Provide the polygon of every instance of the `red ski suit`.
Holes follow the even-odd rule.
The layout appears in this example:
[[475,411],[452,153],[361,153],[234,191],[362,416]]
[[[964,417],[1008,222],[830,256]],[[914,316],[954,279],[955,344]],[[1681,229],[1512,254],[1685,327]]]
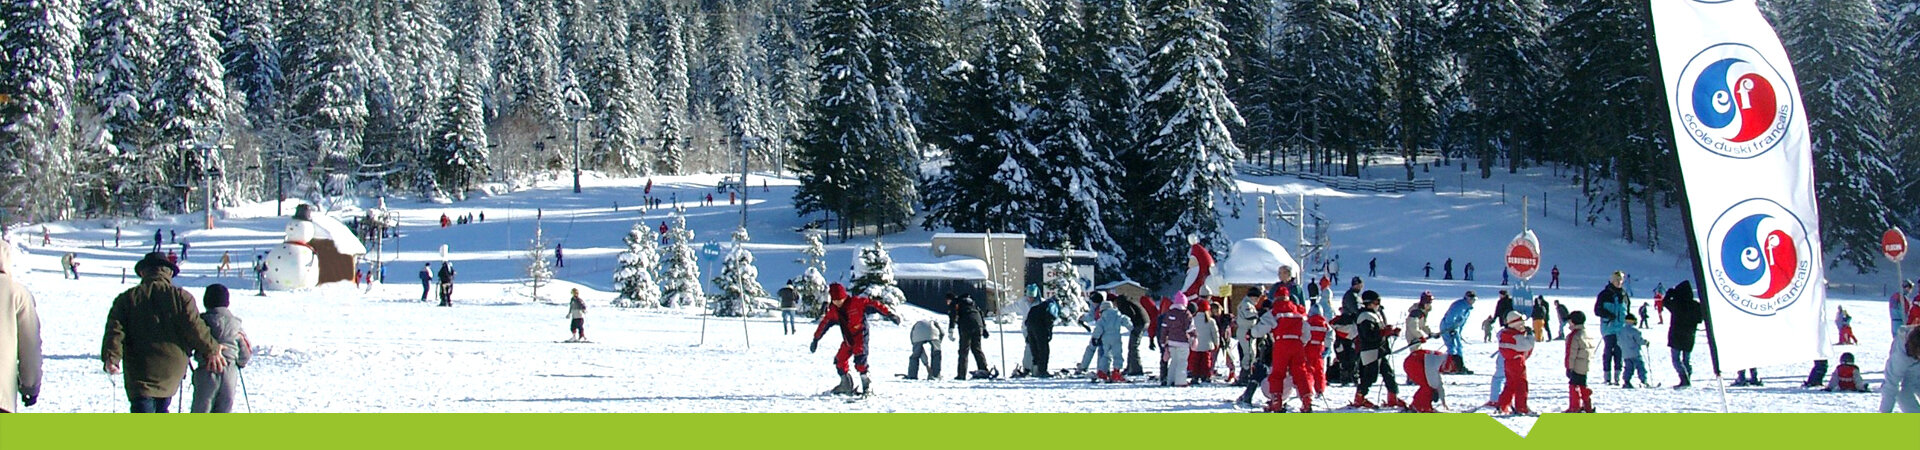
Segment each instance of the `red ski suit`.
[[862,374],[868,373],[867,358],[868,330],[865,322],[869,307],[890,318],[895,314],[883,304],[864,296],[850,296],[838,306],[829,305],[822,317],[813,338],[816,343],[827,330],[835,325],[840,325],[843,340],[835,357],[835,366],[839,373],[847,373],[850,358],[856,370]]
[[1323,358],[1328,337],[1332,330],[1327,319],[1323,316],[1318,314],[1308,316],[1308,326],[1307,330],[1308,340],[1303,348],[1303,362],[1309,375],[1314,396],[1322,395],[1327,387],[1328,383],[1325,373],[1325,362]]
[[1527,405],[1527,393],[1528,385],[1525,362],[1533,350],[1534,342],[1530,331],[1520,331],[1510,327],[1501,329],[1499,336],[1499,352],[1506,371],[1506,381],[1496,407],[1502,410],[1511,410],[1517,412],[1531,412]]
[[1307,316],[1301,306],[1288,301],[1275,301],[1269,315],[1274,322],[1274,327],[1269,334],[1273,337],[1271,366],[1268,377],[1268,389],[1275,393],[1271,397],[1277,402],[1285,399],[1279,395],[1288,376],[1292,377],[1295,389],[1299,393],[1303,409],[1310,409],[1313,385],[1309,378],[1306,346],[1309,336],[1307,332]]
[[1445,361],[1449,359],[1445,353],[1438,351],[1426,349],[1420,349],[1412,352],[1404,361],[1403,367],[1410,379],[1418,388],[1413,398],[1410,408],[1420,412],[1435,412],[1432,404],[1438,397],[1441,380],[1436,377],[1429,377],[1429,368],[1434,368],[1436,376],[1438,367]]

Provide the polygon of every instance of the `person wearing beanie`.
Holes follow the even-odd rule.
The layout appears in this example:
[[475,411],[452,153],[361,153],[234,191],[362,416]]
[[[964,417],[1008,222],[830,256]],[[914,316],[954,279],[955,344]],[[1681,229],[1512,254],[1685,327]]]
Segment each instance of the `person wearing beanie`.
[[212,373],[223,373],[228,363],[225,346],[216,341],[202,317],[192,294],[173,284],[172,279],[179,269],[160,252],[147,253],[136,265],[134,270],[141,278],[140,284],[122,293],[113,301],[106,324],[101,353],[104,370],[109,374],[121,374],[124,363],[125,388],[131,411],[137,413],[165,413],[174,394],[178,392],[189,365],[189,354],[204,355],[201,366]]
[[204,361],[207,355],[196,355],[196,359],[202,362],[192,372],[193,393],[191,413],[232,413],[233,400],[240,390],[238,369],[243,369],[250,360],[251,346],[242,327],[242,320],[229,310],[229,289],[221,284],[213,284],[204,289],[202,301],[206,311],[200,315],[214,339],[222,345],[222,356],[232,363],[236,370],[232,372],[211,371]]
[[1212,384],[1214,376],[1214,357],[1220,345],[1220,338],[1217,325],[1210,308],[1211,303],[1204,297],[1200,297],[1188,305],[1193,318],[1190,322],[1189,335],[1193,338],[1188,360],[1188,371],[1189,384]]
[[[1175,297],[1169,307],[1159,317],[1159,333],[1156,337],[1162,350],[1163,377],[1161,378],[1163,385],[1184,387],[1189,386],[1187,364],[1193,342],[1192,329],[1193,317],[1186,307],[1188,299],[1184,295]],[[1035,354],[1037,364],[1041,355]],[[1030,311],[1029,318],[1035,315]]]
[[439,306],[446,307],[452,307],[451,302],[452,292],[454,285],[454,279],[457,274],[450,261],[443,261],[441,266],[437,274],[439,283],[439,292],[441,299]]
[[[809,352],[816,352],[819,341],[828,330],[836,325],[840,327],[843,340],[833,361],[841,382],[830,393],[850,395],[871,395],[871,383],[868,373],[867,357],[868,329],[866,325],[866,317],[869,309],[875,310],[897,326],[902,320],[884,304],[865,296],[850,296],[845,287],[837,282],[830,285],[830,305],[823,314],[809,347]],[[861,382],[859,389],[855,390],[849,370],[849,361],[860,374]]]
[[1615,375],[1623,371],[1623,361],[1620,348],[1617,342],[1617,335],[1624,326],[1627,304],[1627,293],[1623,287],[1625,276],[1624,272],[1614,271],[1609,278],[1609,282],[1597,296],[1595,304],[1592,310],[1600,320],[1602,336],[1602,364],[1604,380],[1607,384],[1616,383]]
[[1590,370],[1592,354],[1594,345],[1584,327],[1586,320],[1585,313],[1576,311],[1569,314],[1567,320],[1572,325],[1564,330],[1562,338],[1565,342],[1565,357],[1564,361],[1569,385],[1569,407],[1564,413],[1594,413],[1591,396],[1592,390],[1588,387],[1587,376]]
[[1637,325],[1639,321],[1634,315],[1626,315],[1624,319],[1625,325],[1616,335],[1616,342],[1620,349],[1623,360],[1623,371],[1620,375],[1620,380],[1624,389],[1635,389],[1631,379],[1637,374],[1642,387],[1648,386],[1647,373],[1643,356],[1643,348],[1649,345]]
[[580,295],[579,289],[575,288],[571,290],[571,298],[567,315],[570,320],[570,324],[569,329],[573,336],[565,342],[586,342],[587,340],[584,335],[584,316],[586,313],[587,307]]
[[1531,355],[1535,344],[1528,326],[1528,318],[1516,312],[1510,312],[1504,320],[1505,325],[1500,334],[1499,355],[1505,370],[1505,383],[1495,407],[1501,414],[1534,414],[1527,405],[1528,393],[1528,384],[1525,361]]
[[0,237],[0,412],[21,412],[23,407],[33,407],[36,403],[42,387],[44,357],[37,306],[32,295],[16,276],[22,270],[12,266],[13,244]]
[[[1076,320],[1076,324],[1080,326],[1091,335],[1095,334],[1093,328],[1102,316],[1102,306],[1105,302],[1105,293],[1097,291],[1089,291],[1087,295],[1088,309]],[[1074,368],[1074,375],[1083,375],[1093,362],[1101,347],[1102,342],[1095,338],[1090,340],[1083,350],[1083,355]]]
[[1396,377],[1387,361],[1391,347],[1391,337],[1397,334],[1398,330],[1386,323],[1380,304],[1382,299],[1377,292],[1369,290],[1362,293],[1363,305],[1355,321],[1355,341],[1358,352],[1358,374],[1356,396],[1349,408],[1378,408],[1366,398],[1371,386],[1382,378],[1389,394],[1385,407],[1405,407],[1397,397],[1397,386]]

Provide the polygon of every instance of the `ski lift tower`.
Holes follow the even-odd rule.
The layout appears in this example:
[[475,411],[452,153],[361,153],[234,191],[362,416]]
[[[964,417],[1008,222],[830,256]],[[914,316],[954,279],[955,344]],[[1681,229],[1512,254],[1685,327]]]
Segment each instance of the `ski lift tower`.
[[[1320,268],[1325,259],[1325,250],[1330,248],[1329,222],[1319,209],[1318,199],[1310,210],[1303,194],[1297,194],[1297,203],[1289,205],[1275,197],[1276,208],[1270,215],[1296,228],[1295,254],[1301,258],[1303,271],[1309,271],[1308,267]],[[1263,238],[1267,233],[1267,224],[1266,197],[1261,197],[1260,233]],[[1311,220],[1312,238],[1309,239],[1308,220]]]

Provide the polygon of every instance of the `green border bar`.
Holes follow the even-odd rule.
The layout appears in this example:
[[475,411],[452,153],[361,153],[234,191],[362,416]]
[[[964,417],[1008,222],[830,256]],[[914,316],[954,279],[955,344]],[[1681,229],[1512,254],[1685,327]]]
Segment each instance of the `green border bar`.
[[1147,448],[1263,447],[1324,446],[1328,448],[1371,447],[1450,448],[1576,448],[1901,448],[1920,437],[1920,415],[1836,414],[1549,414],[1540,418],[1525,440],[1489,416],[1474,414],[602,414],[241,414],[225,415],[23,414],[0,416],[0,449],[130,448],[177,449],[285,448],[292,449],[488,449],[664,448],[669,449],[742,448],[750,449],[875,448],[911,450],[1056,447],[1119,450]]

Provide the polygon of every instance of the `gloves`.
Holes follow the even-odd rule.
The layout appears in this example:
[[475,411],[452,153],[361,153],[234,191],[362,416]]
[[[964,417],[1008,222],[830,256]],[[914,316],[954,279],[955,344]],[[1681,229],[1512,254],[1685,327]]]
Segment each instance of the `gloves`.
[[809,352],[813,353],[817,352],[818,342],[819,341],[815,340],[810,343]]
[[1097,346],[1095,347],[1102,345],[1102,341],[1098,338],[1093,338],[1090,343],[1093,346]]
[[37,402],[37,395],[33,394],[22,394],[22,405],[25,407],[29,407],[34,406]]
[[894,324],[899,326],[902,322],[902,319],[896,315],[890,315],[886,317]]
[[981,332],[982,334],[982,338],[984,339],[988,337],[989,337],[989,332],[987,331],[983,328]]

